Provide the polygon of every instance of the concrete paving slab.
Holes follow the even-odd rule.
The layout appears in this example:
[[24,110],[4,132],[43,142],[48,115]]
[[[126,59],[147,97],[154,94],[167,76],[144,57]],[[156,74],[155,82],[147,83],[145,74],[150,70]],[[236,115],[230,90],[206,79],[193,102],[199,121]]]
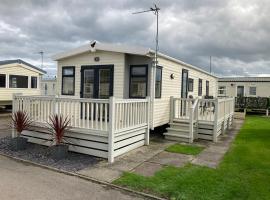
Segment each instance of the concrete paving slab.
[[105,164],[97,164],[100,165],[98,166],[103,165],[103,167],[108,167],[108,168],[120,171],[129,171],[133,169],[139,165],[141,164],[141,162],[137,162],[129,160],[121,159],[119,159],[114,162],[115,163],[109,164],[108,162]]
[[91,167],[93,168],[84,169],[77,172],[76,173],[87,176],[93,178],[103,181],[111,183],[113,181],[118,178],[122,175],[122,172],[118,170],[111,169],[106,167]]
[[133,170],[131,171],[133,172],[140,175],[146,176],[150,177],[148,176],[153,176],[156,172],[162,169],[163,167],[162,165],[155,163],[148,162],[144,162],[144,163],[137,167]]
[[173,153],[164,151],[160,153],[148,160],[147,162],[158,163],[156,164],[166,165],[170,165],[174,166],[179,167],[183,166],[189,162],[195,157],[188,155],[181,154],[175,153]]

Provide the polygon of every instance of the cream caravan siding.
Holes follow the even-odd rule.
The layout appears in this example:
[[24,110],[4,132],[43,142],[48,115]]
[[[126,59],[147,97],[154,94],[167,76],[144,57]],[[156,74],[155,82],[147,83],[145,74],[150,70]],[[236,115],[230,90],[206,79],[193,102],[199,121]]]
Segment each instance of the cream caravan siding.
[[[220,82],[219,81],[218,86],[226,86],[226,96],[232,97],[236,97],[237,95],[237,86],[244,86],[244,96],[251,97],[257,96],[264,97],[270,97],[270,82]],[[250,95],[249,91],[250,87],[256,87],[256,95]]]
[[[163,67],[162,74],[162,91],[161,98],[156,98],[154,105],[154,127],[160,126],[169,122],[170,110],[170,97],[172,96],[177,97],[181,97],[181,89],[182,69],[187,69],[189,73],[189,78],[194,78],[194,83],[193,92],[189,92],[188,95],[192,95],[194,98],[198,96],[198,79],[200,78],[203,80],[202,97],[206,95],[206,80],[210,81],[209,82],[209,95],[216,97],[217,95],[217,78],[214,77],[202,72],[190,68],[169,60],[163,58],[159,58],[159,65]],[[176,75],[174,79],[171,79],[170,76],[172,74]]]
[[[0,69],[0,74],[6,74],[6,88],[0,88],[0,101],[10,101],[12,100],[13,94],[20,93],[24,95],[39,95],[41,94],[40,87],[40,82],[41,76],[36,70],[32,70],[32,69],[22,64],[7,64],[9,65],[1,66]],[[9,75],[19,75],[28,76],[28,88],[9,88]],[[33,76],[37,77],[37,88],[31,88],[31,76]]]
[[[80,97],[81,83],[81,74],[80,70],[82,65],[92,65],[96,66],[101,65],[114,65],[114,80],[113,95],[117,98],[123,98],[124,94],[123,95],[124,88],[123,90],[124,82],[124,75],[125,55],[122,53],[100,51],[96,51],[98,52],[89,52],[70,57],[63,59],[58,61],[58,72],[57,77],[58,93],[61,97],[62,81],[62,67],[65,66],[75,66],[75,96],[63,95],[65,97],[75,97],[79,98]],[[94,61],[95,56],[96,57],[100,57],[100,61],[98,62]]]

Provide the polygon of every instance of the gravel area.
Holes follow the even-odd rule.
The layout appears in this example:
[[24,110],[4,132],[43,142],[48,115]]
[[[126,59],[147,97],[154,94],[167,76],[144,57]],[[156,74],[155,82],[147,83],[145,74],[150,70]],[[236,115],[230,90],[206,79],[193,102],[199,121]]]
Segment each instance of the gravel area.
[[71,172],[77,171],[94,165],[96,164],[103,159],[92,156],[82,154],[73,152],[69,152],[67,158],[57,161],[49,157],[49,152],[48,147],[36,144],[28,143],[27,146],[26,150],[18,151],[12,151],[10,147],[10,145],[11,137],[9,136],[0,139],[0,152],[7,155],[31,161],[37,163],[63,170]]

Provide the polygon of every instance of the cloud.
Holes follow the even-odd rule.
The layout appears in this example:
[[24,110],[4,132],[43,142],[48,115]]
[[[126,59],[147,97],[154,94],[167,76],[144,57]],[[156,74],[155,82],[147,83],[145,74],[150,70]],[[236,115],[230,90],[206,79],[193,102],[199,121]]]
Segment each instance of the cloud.
[[[40,56],[37,52],[42,50],[46,53],[44,59],[49,73],[54,74],[56,63],[49,58],[55,53],[79,46],[93,39],[105,42],[135,44],[154,48],[155,24],[155,16],[149,12],[139,15],[132,15],[132,12],[148,9],[152,4],[145,0],[139,1],[133,0],[114,0],[113,2],[105,0],[78,0],[68,1],[60,0],[54,1],[2,0],[0,6],[0,59],[20,58],[40,66]],[[179,1],[169,0],[156,2],[161,7],[160,18],[160,51],[209,71],[209,55],[213,57],[213,70],[218,75],[239,75],[270,74],[270,22],[270,5],[267,0],[229,0],[225,1],[217,0],[183,0]]]

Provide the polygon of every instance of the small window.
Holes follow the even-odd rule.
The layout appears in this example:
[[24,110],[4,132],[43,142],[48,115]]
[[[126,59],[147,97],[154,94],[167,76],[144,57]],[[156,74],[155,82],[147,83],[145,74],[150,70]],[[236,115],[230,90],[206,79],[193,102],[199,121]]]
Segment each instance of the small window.
[[194,80],[191,78],[189,78],[188,81],[188,90],[189,92],[193,92],[193,89],[194,85],[193,87],[194,83]]
[[157,65],[156,71],[156,75],[155,90],[155,98],[161,98],[162,82],[162,67],[158,66]]
[[218,90],[218,94],[221,96],[226,96],[226,86],[219,86]]
[[31,77],[31,88],[37,88],[37,77]]
[[130,86],[129,97],[132,98],[145,98],[147,95],[147,80],[148,82],[147,75],[147,65],[142,65],[140,66],[130,66]]
[[254,86],[249,88],[250,90],[249,91],[250,95],[256,95],[256,87],[255,88]]
[[0,74],[0,86],[1,88],[5,88],[6,86],[6,75],[4,74]]
[[198,96],[202,96],[202,79],[199,79],[198,86]]
[[9,87],[12,88],[28,88],[28,76],[14,75],[10,75],[9,78]]
[[62,70],[62,95],[74,95],[75,91],[75,67],[63,67]]
[[47,95],[47,83],[46,82],[44,87],[45,89],[45,95]]
[[208,98],[209,94],[209,81],[206,81],[206,95]]

